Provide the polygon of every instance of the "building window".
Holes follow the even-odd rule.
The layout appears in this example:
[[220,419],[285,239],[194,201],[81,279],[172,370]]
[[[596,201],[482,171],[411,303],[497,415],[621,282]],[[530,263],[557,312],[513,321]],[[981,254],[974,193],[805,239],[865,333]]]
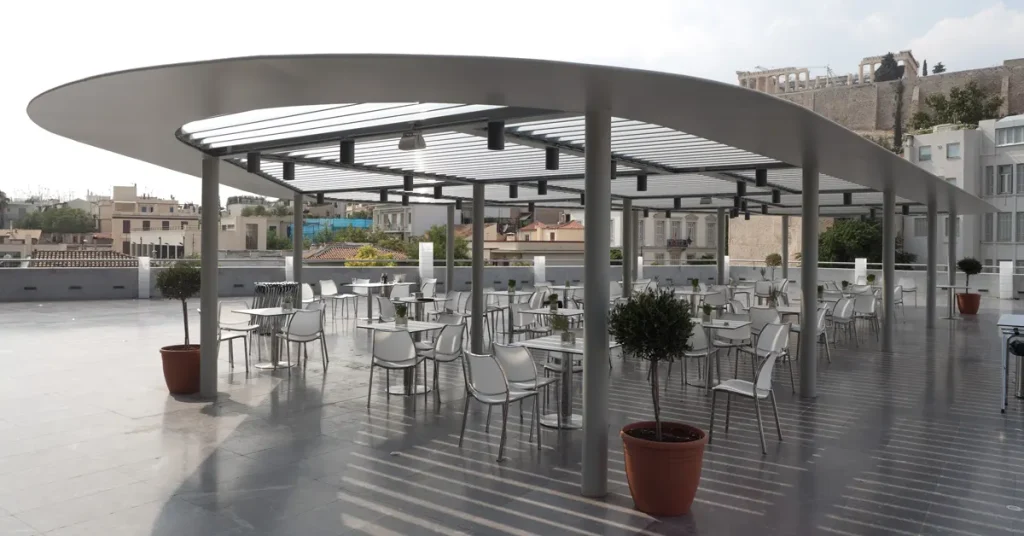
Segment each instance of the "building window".
[[151,230],[150,229],[150,221],[146,220],[145,219],[142,223],[142,230],[145,231]]
[[[949,234],[949,227],[950,221],[948,216],[946,216],[943,226],[944,232],[944,236],[948,238]],[[959,223],[960,221],[958,217],[955,222],[956,227],[956,231],[955,233],[956,237],[960,237],[960,232]]]
[[927,218],[923,217],[918,217],[914,219],[914,237],[926,237],[928,232],[928,225]]
[[697,234],[697,222],[686,222],[686,238],[692,240],[696,244]]
[[161,225],[162,230],[169,230],[170,228],[170,222],[168,221],[163,221],[162,220]]
[[1017,126],[998,129],[996,131],[996,146],[1004,146],[1024,143],[1024,126]]
[[994,166],[987,166],[985,169],[985,174],[984,195],[994,195]]
[[994,271],[992,267],[993,265],[993,260],[991,259],[984,259],[982,273],[993,273]]
[[918,161],[931,161],[931,146],[920,146],[918,150],[919,154],[918,155]]
[[659,264],[664,262],[665,258],[665,254],[663,253],[656,253],[655,256],[655,262],[659,263]]
[[1016,242],[1024,242],[1024,211],[1016,212]]
[[1002,212],[998,214],[997,224],[997,241],[1002,242],[1011,242],[1013,239],[1012,230],[1012,222],[1013,214],[1009,212]]
[[948,143],[946,146],[946,159],[961,159],[961,143]]
[[130,220],[122,220],[122,233],[130,233],[131,229],[130,228],[131,223]]
[[705,242],[709,248],[713,248],[717,247],[717,230],[715,222],[706,222],[706,240]]
[[528,234],[524,234],[523,237],[523,241],[530,241],[530,235]]
[[682,222],[678,221],[671,221],[671,238],[676,239],[684,238],[681,236],[682,228]]
[[992,242],[994,238],[993,224],[994,222],[993,213],[986,213],[984,216],[984,227],[983,242]]
[[549,235],[549,241],[555,241],[555,234],[554,232],[550,232]]
[[188,227],[188,222],[183,221],[180,223],[180,227],[182,230],[186,230]]
[[1016,190],[1018,194],[1024,193],[1024,164],[1016,164],[1016,176],[1017,188]]
[[655,246],[662,246],[666,245],[665,227],[665,223],[664,219],[659,221],[655,221]]
[[638,236],[639,234],[639,242],[640,246],[645,245],[645,236],[646,220],[640,219],[638,223],[639,231]]
[[169,212],[172,213],[174,213],[174,206],[170,206],[169,208]]
[[1001,165],[997,167],[998,177],[998,194],[1011,194],[1013,185],[1012,177],[1013,165]]

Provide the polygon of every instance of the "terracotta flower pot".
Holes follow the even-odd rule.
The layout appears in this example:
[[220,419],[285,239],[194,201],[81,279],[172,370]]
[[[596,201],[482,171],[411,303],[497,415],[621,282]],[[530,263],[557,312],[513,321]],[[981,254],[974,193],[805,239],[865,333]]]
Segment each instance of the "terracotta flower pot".
[[659,516],[677,516],[689,513],[700,479],[704,449],[707,442],[707,434],[695,427],[680,423],[662,422],[662,431],[680,430],[699,435],[700,439],[684,442],[661,442],[633,437],[627,432],[638,429],[654,429],[655,421],[629,423],[619,432],[624,444],[625,466],[629,488],[637,509],[647,514]]
[[978,312],[980,305],[980,301],[981,295],[976,293],[957,293],[956,296],[958,308],[961,314],[974,315]]
[[194,394],[200,390],[200,345],[175,345],[161,348],[161,353],[164,377],[168,389],[171,394]]

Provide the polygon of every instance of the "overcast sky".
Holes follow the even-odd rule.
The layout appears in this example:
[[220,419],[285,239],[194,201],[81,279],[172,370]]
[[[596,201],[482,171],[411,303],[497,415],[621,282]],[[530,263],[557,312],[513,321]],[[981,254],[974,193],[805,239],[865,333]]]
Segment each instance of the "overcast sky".
[[[24,112],[30,99],[53,86],[100,73],[157,64],[249,55],[311,53],[417,53],[510,56],[572,61],[669,71],[735,83],[735,71],[792,66],[831,67],[837,75],[853,73],[862,57],[911,48],[919,61],[942,62],[952,71],[999,65],[1006,59],[1024,56],[1024,0],[799,0],[551,1],[513,0],[506,2],[419,0],[346,1],[180,0],[173,2],[117,1],[67,2],[4,2],[2,44],[5,76],[0,84],[0,120],[5,158],[0,176],[0,189],[15,196],[43,193],[62,196],[84,196],[87,189],[108,194],[112,185],[138,184],[141,192],[188,201],[200,200],[200,180],[60,138],[35,126]],[[222,198],[238,192],[222,186]]]

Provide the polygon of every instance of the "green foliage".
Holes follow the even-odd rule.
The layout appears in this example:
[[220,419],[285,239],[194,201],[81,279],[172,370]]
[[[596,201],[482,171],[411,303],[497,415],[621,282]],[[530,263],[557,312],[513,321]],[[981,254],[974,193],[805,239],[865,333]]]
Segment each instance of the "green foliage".
[[263,204],[267,201],[264,197],[258,196],[249,196],[246,195],[242,196],[229,196],[227,199],[227,205],[238,204],[251,204],[255,205],[259,204]]
[[253,217],[266,216],[268,215],[268,211],[265,206],[261,205],[255,206],[248,206],[243,208],[241,214],[244,217]]
[[853,262],[857,258],[862,257],[867,258],[869,262],[881,262],[882,245],[882,234],[880,220],[862,221],[854,219],[836,220],[832,226],[819,235],[819,260],[829,262]]
[[957,261],[957,268],[961,271],[965,273],[966,277],[965,285],[969,286],[969,279],[971,275],[976,275],[982,272],[983,266],[981,262],[974,258],[970,257],[966,257]]
[[923,62],[922,72],[921,76],[927,76],[928,74],[928,64],[926,58]]
[[661,422],[657,367],[659,363],[684,358],[684,353],[691,348],[689,342],[694,327],[688,302],[677,299],[671,291],[652,289],[632,296],[629,300],[616,304],[609,316],[609,334],[620,344],[625,353],[651,362],[651,390],[656,426],[656,439],[661,441]]
[[559,300],[559,295],[556,293],[550,293],[548,297],[547,303],[550,305],[551,303],[555,303],[557,304]]
[[162,270],[157,274],[156,285],[163,297],[167,299],[180,300],[182,304],[185,340],[185,346],[190,344],[188,320],[187,300],[199,294],[201,286],[201,271],[198,263],[191,261],[178,261],[171,266]]
[[713,306],[710,304],[706,303],[702,305],[702,311],[705,316],[710,316],[713,310]]
[[277,204],[269,211],[269,215],[278,217],[282,217],[289,216],[293,215],[293,211],[291,207],[286,206],[282,204]]
[[5,216],[7,209],[9,205],[9,199],[5,192],[0,189],[0,229],[7,227],[7,223],[5,220]]
[[355,219],[372,219],[372,214],[367,211],[353,211],[348,214],[348,218]]
[[940,74],[946,72],[946,68],[943,64],[942,62],[937,62],[939,63],[936,63],[932,70],[932,74]]
[[765,265],[770,268],[778,267],[782,265],[782,256],[778,253],[772,253],[767,255],[765,259]]
[[38,229],[48,233],[88,233],[96,230],[94,218],[83,210],[71,208],[55,208],[49,210],[33,212],[27,215],[19,222],[18,227],[26,229]]
[[553,330],[558,331],[564,332],[569,330],[569,321],[567,316],[561,315],[553,315],[551,321],[551,326]]
[[925,99],[925,104],[932,112],[916,112],[911,120],[911,127],[917,129],[927,128],[940,124],[970,124],[975,125],[981,120],[997,118],[1003,101],[1001,96],[987,93],[973,80],[960,87],[954,87],[949,91],[949,95],[939,94],[928,95]]
[[394,254],[390,253],[385,254],[370,245],[363,245],[357,252],[353,259],[346,262],[346,266],[366,267],[371,266],[396,266],[396,262],[393,262]]
[[873,82],[884,82],[901,79],[903,72],[903,68],[898,65],[893,53],[889,52],[882,59],[879,67],[875,72],[873,78]]
[[875,274],[867,274],[866,279],[867,280],[868,284],[872,284],[875,282],[876,278]]
[[517,281],[514,279],[509,279],[508,282],[508,289],[511,290],[515,290]]
[[318,232],[314,234],[311,240],[312,243],[321,244],[325,244],[335,242],[335,234],[330,228],[324,227],[326,228],[321,228]]
[[849,281],[845,280],[844,279],[841,283],[842,288],[845,289],[849,286]]
[[292,241],[285,236],[279,236],[275,230],[267,231],[266,246],[268,250],[288,250],[292,248]]
[[[434,225],[425,234],[423,238],[427,241],[433,242],[435,255],[437,257],[443,258],[446,254],[447,240],[447,230],[446,226]],[[455,259],[466,259],[470,258],[468,241],[463,237],[455,236]]]
[[614,261],[615,260],[619,261],[623,260],[623,254],[621,249],[617,248],[612,248],[610,251],[610,259]]

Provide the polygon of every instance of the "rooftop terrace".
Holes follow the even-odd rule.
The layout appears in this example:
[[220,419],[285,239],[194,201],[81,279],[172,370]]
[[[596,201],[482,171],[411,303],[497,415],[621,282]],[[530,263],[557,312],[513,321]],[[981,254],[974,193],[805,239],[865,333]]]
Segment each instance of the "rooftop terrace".
[[[922,308],[908,307],[896,326],[895,352],[883,354],[873,336],[861,337],[859,347],[842,342],[819,367],[818,398],[805,400],[791,394],[786,369],[778,369],[776,385],[784,442],[768,435],[768,454],[762,458],[750,404],[735,403],[729,434],[717,423],[714,443],[708,446],[700,488],[691,516],[661,521],[635,511],[626,488],[618,430],[626,422],[651,417],[645,366],[614,353],[609,394],[610,494],[602,501],[579,496],[582,431],[543,430],[543,450],[527,440],[529,410],[523,427],[513,415],[505,463],[496,463],[500,411],[487,432],[482,408],[473,404],[464,446],[457,447],[464,389],[459,366],[442,367],[440,398],[384,396],[381,373],[367,410],[368,338],[349,317],[328,325],[329,368],[325,374],[317,354],[304,369],[243,372],[236,343],[236,367],[229,369],[223,349],[216,402],[169,398],[161,378],[158,348],[181,338],[180,309],[171,301],[8,303],[0,312],[4,338],[0,354],[7,366],[0,384],[0,534],[94,535],[187,534],[195,535],[480,534],[1020,534],[1024,529],[1024,404],[1012,397],[1006,415],[999,414],[996,309],[925,332]],[[666,417],[708,427],[709,401],[698,388],[680,386],[677,368],[662,397]],[[990,305],[1021,311],[1014,302],[987,300]]]

